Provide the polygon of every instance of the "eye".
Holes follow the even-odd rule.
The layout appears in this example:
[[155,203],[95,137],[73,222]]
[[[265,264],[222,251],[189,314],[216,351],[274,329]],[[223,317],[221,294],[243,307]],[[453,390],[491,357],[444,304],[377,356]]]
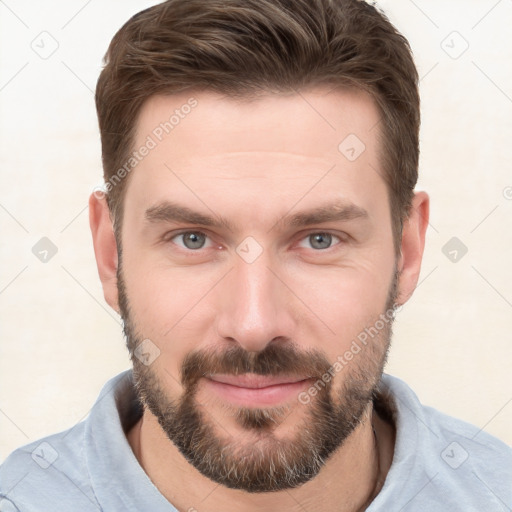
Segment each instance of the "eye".
[[208,243],[210,243],[206,234],[196,231],[188,231],[176,235],[170,239],[172,241],[181,247],[191,250],[197,250],[206,247]]
[[299,245],[302,247],[312,248],[316,250],[321,250],[330,248],[332,246],[333,242],[337,243],[342,240],[338,237],[329,233],[320,232],[311,234],[304,238]]

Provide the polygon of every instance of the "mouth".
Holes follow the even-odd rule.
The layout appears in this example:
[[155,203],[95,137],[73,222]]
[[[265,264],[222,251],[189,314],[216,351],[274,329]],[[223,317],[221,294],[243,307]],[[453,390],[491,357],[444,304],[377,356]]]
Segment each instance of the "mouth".
[[218,374],[205,376],[205,380],[210,391],[222,399],[239,405],[248,406],[275,406],[295,398],[304,389],[311,379],[309,376],[268,376],[253,374],[234,375]]

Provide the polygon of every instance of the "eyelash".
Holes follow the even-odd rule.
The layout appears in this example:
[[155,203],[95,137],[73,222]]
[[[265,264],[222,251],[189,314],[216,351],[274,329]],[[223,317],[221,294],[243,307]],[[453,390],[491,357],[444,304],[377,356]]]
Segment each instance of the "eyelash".
[[[335,234],[328,231],[318,231],[316,232],[311,232],[304,236],[300,239],[299,243],[306,240],[315,235],[323,235],[323,236],[327,235],[331,237],[333,244],[328,247],[324,249],[320,249],[310,248],[316,252],[326,252],[338,245],[344,241],[341,236]],[[337,239],[338,240],[337,244],[333,239]]]
[[[164,241],[169,242],[175,243],[177,245],[173,240],[179,237],[189,233],[200,234],[204,235],[207,239],[211,241],[211,236],[203,231],[199,230],[193,230],[189,229],[176,233],[168,234],[164,236]],[[199,252],[200,249],[205,249],[203,246],[199,249],[195,250],[184,247],[178,246],[183,250],[187,252]]]
[[[332,237],[333,241],[332,245],[324,249],[316,249],[309,247],[308,249],[318,253],[327,252],[337,246],[346,242],[347,236],[340,234],[336,234],[329,231],[313,231],[304,235],[299,239],[298,243],[303,241],[314,235],[329,235]],[[210,235],[206,231],[189,229],[187,230],[183,230],[177,233],[167,233],[164,237],[164,241],[174,243],[182,250],[189,253],[199,252],[204,249],[208,249],[212,247],[202,247],[195,250],[180,246],[173,240],[188,233],[200,234],[204,235],[211,244],[215,245]],[[220,244],[218,246],[220,249]]]

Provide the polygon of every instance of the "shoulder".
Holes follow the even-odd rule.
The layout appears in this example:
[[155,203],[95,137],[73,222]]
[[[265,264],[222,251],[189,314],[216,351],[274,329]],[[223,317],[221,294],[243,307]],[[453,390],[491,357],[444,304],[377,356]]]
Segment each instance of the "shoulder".
[[134,394],[131,370],[127,370],[109,380],[103,387],[87,418],[70,429],[30,443],[15,450],[0,467],[0,512],[18,509],[23,512],[31,512],[53,510],[72,510],[76,512],[94,511],[101,510],[97,496],[98,488],[105,489],[108,497],[116,470],[122,471],[122,464],[132,455],[124,434],[122,421],[133,422],[139,412]]
[[92,490],[84,454],[84,421],[65,431],[46,437],[23,446],[11,453],[0,467],[0,511],[19,510],[25,512],[48,510],[98,510],[99,506]]
[[382,383],[382,394],[394,407],[393,414],[397,432],[394,459],[389,475],[393,487],[398,488],[394,481],[402,479],[408,483],[400,491],[404,494],[411,494],[411,510],[416,510],[415,506],[435,503],[453,510],[509,510],[512,506],[512,449],[503,442],[475,426],[420,403],[419,399],[406,383],[395,377],[384,375]]
[[512,507],[512,448],[497,438],[477,427],[459,419],[452,417],[430,407],[424,406],[424,412],[427,423],[432,430],[432,441],[440,451],[434,459],[436,465],[442,468],[443,482],[442,488],[458,487],[460,491],[470,495],[488,496],[503,502],[508,508]]

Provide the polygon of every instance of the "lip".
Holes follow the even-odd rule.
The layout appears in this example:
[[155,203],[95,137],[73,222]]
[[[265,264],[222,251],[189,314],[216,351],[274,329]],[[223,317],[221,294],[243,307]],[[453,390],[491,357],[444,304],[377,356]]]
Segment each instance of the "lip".
[[266,406],[275,406],[280,404],[297,398],[298,394],[304,389],[311,379],[310,377],[298,376],[282,377],[284,376],[265,376],[253,374],[235,375],[226,375],[216,374],[204,378],[208,389],[222,399],[238,405],[246,407],[251,406],[259,407]]
[[311,378],[307,376],[293,376],[289,377],[277,376],[269,376],[247,373],[249,374],[236,375],[220,374],[216,374],[208,376],[209,379],[217,382],[243,388],[256,389],[260,389],[272,386],[296,383]]

